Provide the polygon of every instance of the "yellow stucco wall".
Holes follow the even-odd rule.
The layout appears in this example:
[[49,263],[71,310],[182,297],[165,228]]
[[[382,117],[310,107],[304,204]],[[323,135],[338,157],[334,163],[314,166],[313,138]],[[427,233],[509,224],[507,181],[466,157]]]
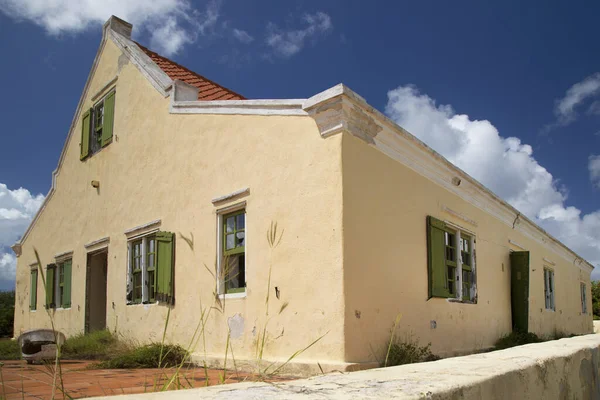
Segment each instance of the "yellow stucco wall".
[[[327,332],[322,341],[298,358],[325,361],[343,359],[343,325],[335,322],[343,318],[342,276],[341,137],[322,139],[313,120],[307,117],[208,115],[169,115],[169,99],[159,94],[133,64],[125,62],[120,50],[109,40],[106,44],[83,106],[84,111],[92,105],[91,97],[117,75],[114,138],[112,143],[85,161],[79,161],[80,121],[70,142],[57,178],[55,191],[23,245],[22,255],[18,258],[15,336],[25,329],[49,327],[50,321],[44,309],[44,290],[39,280],[37,311],[29,312],[29,264],[35,260],[33,248],[37,247],[44,265],[54,262],[54,254],[73,250],[72,308],[54,311],[56,327],[70,336],[84,330],[86,251],[84,244],[109,236],[107,322],[109,329],[139,341],[160,340],[167,311],[164,305],[126,305],[127,240],[124,231],[157,219],[163,220],[160,229],[177,233],[175,271],[176,303],[171,314],[167,338],[187,347],[204,311],[214,304],[214,280],[204,265],[213,270],[216,257],[217,209],[210,200],[248,186],[250,194],[242,198],[219,204],[219,208],[244,200],[247,204],[247,298],[226,300],[224,314],[211,310],[206,329],[208,355],[223,356],[225,349],[228,318],[239,313],[244,319],[243,337],[233,340],[233,349],[237,358],[253,358],[256,335],[264,325],[268,266],[272,263],[272,282],[268,331],[271,339],[265,350],[265,357],[285,358]],[[280,246],[271,252],[265,236],[272,221],[277,221],[279,228],[285,230]],[[179,237],[180,233],[195,240],[193,250]],[[101,182],[98,192],[89,184],[93,179]],[[284,302],[290,303],[282,314],[277,313]],[[274,286],[280,289],[280,300],[275,297]]]
[[[343,157],[344,227],[344,292],[346,300],[346,362],[365,362],[383,354],[396,316],[401,314],[398,332],[399,337],[416,339],[423,345],[431,342],[433,352],[442,356],[464,353],[491,347],[498,338],[511,331],[509,239],[522,245],[530,252],[530,330],[539,334],[551,334],[555,331],[567,333],[588,333],[592,331],[590,275],[511,227],[351,135],[344,133],[342,143]],[[476,234],[476,255],[478,304],[452,303],[440,298],[428,299],[426,219],[428,215],[462,226]],[[554,269],[556,282],[556,312],[545,310],[543,275],[544,264]],[[589,315],[581,315],[580,282],[587,283]],[[476,228],[444,211],[443,205],[477,222]],[[543,261],[544,256],[557,264],[553,266]],[[436,321],[436,328],[432,329],[431,321]]]

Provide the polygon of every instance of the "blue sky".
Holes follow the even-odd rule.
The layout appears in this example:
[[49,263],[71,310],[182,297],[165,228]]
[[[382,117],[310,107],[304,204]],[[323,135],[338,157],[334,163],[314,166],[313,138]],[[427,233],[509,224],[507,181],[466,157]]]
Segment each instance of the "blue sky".
[[307,98],[342,81],[365,98],[370,103],[474,176],[594,264],[600,264],[600,55],[597,38],[597,17],[600,13],[600,2],[539,2],[421,1],[392,1],[369,4],[359,1],[276,1],[246,2],[233,0],[192,2],[186,0],[68,1],[0,0],[0,68],[5,95],[0,98],[3,124],[0,152],[0,290],[14,287],[14,257],[9,247],[23,232],[47,192],[78,101],[100,41],[102,24],[112,13],[134,23],[134,39],[248,98]]

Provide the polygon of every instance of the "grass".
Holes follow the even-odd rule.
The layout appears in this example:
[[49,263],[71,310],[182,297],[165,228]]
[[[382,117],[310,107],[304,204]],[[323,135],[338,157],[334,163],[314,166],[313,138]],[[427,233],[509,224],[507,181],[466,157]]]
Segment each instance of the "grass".
[[72,337],[66,340],[62,347],[62,359],[91,360],[102,360],[109,359],[125,351],[129,350],[129,346],[119,340],[107,330],[103,330],[85,334],[80,334]]
[[16,340],[6,339],[0,339],[0,360],[16,360],[21,359],[21,353],[18,342]]
[[417,340],[407,339],[405,341],[397,340],[391,343],[388,349],[388,353],[386,359],[385,366],[394,366],[408,364],[425,362],[438,360],[439,358],[430,351],[431,343],[421,347]]
[[156,343],[145,345],[130,349],[108,360],[102,361],[94,366],[95,368],[106,369],[124,369],[147,368],[168,368],[177,367],[188,359],[188,352],[180,346],[176,345]]

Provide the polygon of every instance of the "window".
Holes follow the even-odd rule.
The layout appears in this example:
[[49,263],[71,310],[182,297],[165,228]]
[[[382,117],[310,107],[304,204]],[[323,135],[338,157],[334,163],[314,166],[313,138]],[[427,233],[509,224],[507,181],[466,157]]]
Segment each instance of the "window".
[[226,294],[245,293],[246,289],[246,279],[245,246],[246,242],[245,221],[245,210],[243,209],[231,213],[219,215],[220,237],[219,290],[220,294]]
[[469,302],[476,302],[475,285],[475,239],[473,235],[430,216],[427,220],[429,297],[454,298]]
[[554,280],[554,271],[548,268],[544,268],[544,281],[545,303],[545,308],[549,310],[555,310],[555,303]]
[[174,233],[160,231],[133,239],[128,242],[128,266],[127,291],[127,304],[133,304],[162,302],[174,304],[174,259],[173,245]]
[[30,310],[35,311],[37,308],[37,288],[38,272],[37,265],[34,267],[32,267],[30,275]]
[[584,283],[580,283],[581,301],[581,309],[582,314],[587,314],[587,297],[586,284]]
[[47,266],[46,279],[46,308],[71,308],[71,283],[72,263],[72,259],[67,259],[55,264],[51,264]]
[[83,160],[99,151],[112,142],[114,120],[115,92],[114,90],[98,102],[90,109],[83,114],[82,121],[81,148],[80,159]]

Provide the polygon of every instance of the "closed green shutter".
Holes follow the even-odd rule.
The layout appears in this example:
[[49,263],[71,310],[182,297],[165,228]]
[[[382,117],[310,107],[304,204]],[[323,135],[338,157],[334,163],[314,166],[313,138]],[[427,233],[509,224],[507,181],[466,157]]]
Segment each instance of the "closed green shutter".
[[55,281],[54,283],[56,266],[57,265],[53,264],[47,265],[46,278],[46,308],[55,308],[54,299],[54,293]]
[[447,286],[445,255],[445,248],[444,235],[445,223],[428,215],[427,220],[427,234],[428,256],[428,269],[429,291],[429,298],[434,297],[442,297],[446,298],[450,296]]
[[170,232],[156,232],[157,248],[157,259],[156,284],[156,292],[155,296],[157,301],[161,302],[165,302],[170,304],[174,304],[174,284],[173,280],[174,272],[174,253],[173,248],[174,234]]
[[[529,275],[530,253],[527,251],[520,251],[510,253],[511,271],[511,307],[513,331],[527,333],[528,331],[529,307]],[[546,271],[544,268],[544,279],[546,276]]]
[[115,93],[114,91],[108,95],[104,101],[104,115],[103,122],[101,143],[103,147],[111,143],[113,135],[114,114],[115,102]]
[[89,154],[89,146],[91,121],[90,114],[91,110],[87,110],[83,115],[82,122],[81,139],[80,160],[85,159]]
[[37,271],[37,266],[36,269],[32,269],[31,272],[30,296],[30,310],[36,310],[37,304],[37,276],[38,272]]
[[71,276],[72,272],[72,259],[64,262],[63,266],[64,272],[63,301],[62,308],[71,308],[71,284],[72,280]]

